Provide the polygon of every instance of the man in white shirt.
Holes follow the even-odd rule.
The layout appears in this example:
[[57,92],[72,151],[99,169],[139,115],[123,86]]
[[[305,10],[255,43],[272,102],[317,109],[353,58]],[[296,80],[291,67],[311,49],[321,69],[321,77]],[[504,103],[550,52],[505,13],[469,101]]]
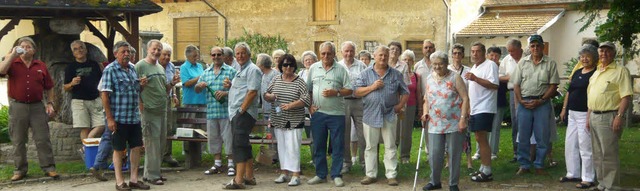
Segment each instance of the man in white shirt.
[[512,75],[514,74],[517,67],[517,63],[519,62],[523,55],[523,51],[521,41],[517,39],[511,39],[507,41],[506,45],[509,55],[503,58],[499,67],[500,71],[504,71],[506,75],[498,77],[501,82],[508,81],[507,87],[509,91],[509,104],[511,116],[512,136],[512,141],[514,157],[510,162],[514,163],[517,162],[517,146],[516,139],[517,141],[518,128],[516,110],[520,104],[514,100],[515,96],[513,91],[514,86],[512,81],[510,80]]
[[497,91],[499,83],[498,74],[499,68],[493,61],[486,59],[486,50],[485,45],[479,42],[474,42],[471,47],[471,60],[474,65],[469,73],[465,74],[465,78],[469,80],[469,96],[471,109],[469,121],[469,127],[471,131],[475,133],[476,139],[480,147],[480,151],[481,165],[479,171],[472,174],[471,180],[477,182],[483,182],[492,181],[491,160],[491,149],[488,142],[487,133],[492,131],[492,124],[494,116],[497,110]]

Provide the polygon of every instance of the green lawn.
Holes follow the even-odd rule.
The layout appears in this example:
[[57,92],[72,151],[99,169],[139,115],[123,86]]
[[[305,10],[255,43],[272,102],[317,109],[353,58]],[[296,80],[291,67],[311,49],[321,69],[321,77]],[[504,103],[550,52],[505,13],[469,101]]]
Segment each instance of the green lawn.
[[[559,162],[559,166],[547,169],[549,176],[537,176],[530,174],[522,176],[514,176],[515,172],[518,167],[517,163],[509,163],[512,157],[511,134],[511,129],[506,127],[501,128],[500,149],[498,159],[493,161],[492,167],[495,182],[504,183],[522,183],[551,181],[555,181],[560,177],[565,175],[564,152],[564,146],[565,126],[560,126],[558,130],[559,136],[558,141],[553,144],[553,149],[554,159]],[[635,180],[640,174],[640,148],[640,124],[636,124],[633,128],[626,129],[620,142],[621,148],[620,147],[622,182],[623,186],[628,187],[640,187],[640,182]],[[398,178],[405,181],[412,181],[415,171],[415,161],[417,157],[417,145],[419,145],[420,129],[414,129],[413,138],[412,163],[408,164],[400,164]],[[58,163],[57,166],[58,172],[62,174],[70,174],[86,172],[83,161],[72,162]],[[302,161],[302,170],[304,174],[310,175],[314,174],[314,167],[309,162],[311,158],[308,146],[303,146],[301,153]],[[12,174],[13,168],[11,164],[6,164],[0,167],[0,181],[8,181]],[[430,171],[428,165],[425,161],[427,157],[422,152],[419,176],[422,179],[427,179]],[[32,177],[40,177],[44,175],[35,161],[30,161],[29,168],[29,175]],[[181,142],[173,142],[173,151],[174,157],[180,161],[184,161]],[[363,168],[356,164],[348,175],[358,177],[363,175]],[[206,153],[203,157],[203,170],[213,163],[213,156]],[[465,158],[466,157],[463,153],[463,160],[461,170],[461,179],[464,180],[468,179]],[[384,177],[384,165],[380,164],[379,177]],[[257,154],[259,145],[254,145],[254,154]],[[473,161],[474,168],[479,167],[479,161]],[[448,176],[447,170],[444,170],[444,179]],[[382,155],[380,155],[380,161],[382,161]],[[275,165],[270,168],[277,168]]]

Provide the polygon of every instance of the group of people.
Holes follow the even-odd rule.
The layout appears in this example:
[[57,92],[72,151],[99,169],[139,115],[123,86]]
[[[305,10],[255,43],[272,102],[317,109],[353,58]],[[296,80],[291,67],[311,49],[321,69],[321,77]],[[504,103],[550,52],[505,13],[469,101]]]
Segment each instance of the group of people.
[[[208,175],[226,172],[233,178],[223,189],[242,189],[256,184],[250,135],[262,109],[276,142],[281,173],[273,182],[300,185],[302,131],[313,140],[311,151],[315,174],[307,183],[316,184],[327,182],[328,176],[338,188],[344,186],[342,175],[350,170],[354,163],[364,165],[364,176],[360,183],[366,185],[378,182],[378,144],[384,143],[384,166],[387,185],[397,186],[398,163],[409,163],[414,119],[423,120],[431,170],[430,179],[422,190],[441,189],[441,168],[449,164],[449,190],[458,190],[462,153],[467,153],[467,167],[472,169],[471,158],[481,159],[481,166],[469,176],[473,182],[493,181],[491,161],[497,158],[499,132],[503,115],[510,106],[513,128],[512,135],[514,158],[519,164],[517,175],[532,172],[546,175],[544,162],[551,146],[550,138],[556,129],[549,127],[554,121],[551,101],[560,82],[556,62],[544,54],[544,42],[541,36],[533,35],[528,38],[530,55],[523,55],[522,43],[514,38],[507,42],[508,55],[504,58],[500,49],[477,42],[470,46],[471,68],[462,64],[465,47],[456,43],[449,53],[437,51],[432,41],[425,40],[422,47],[423,58],[416,63],[415,53],[410,50],[402,51],[402,44],[396,41],[375,48],[374,52],[361,51],[356,55],[356,44],[348,40],[339,45],[343,60],[336,60],[336,45],[326,41],[319,46],[319,58],[313,51],[305,51],[300,58],[304,68],[298,69],[296,57],[278,49],[273,55],[259,54],[255,64],[250,60],[252,53],[248,44],[241,42],[233,47],[214,47],[210,49],[212,64],[200,65],[200,49],[191,45],[185,48],[186,60],[177,71],[170,61],[173,50],[169,44],[153,39],[146,44],[147,55],[135,64],[131,63],[135,50],[125,41],[117,42],[112,49],[116,59],[105,67],[87,58],[87,48],[83,41],[74,41],[70,46],[76,60],[65,69],[64,90],[72,93],[73,128],[82,128],[81,139],[102,134],[98,155],[91,171],[97,179],[106,181],[101,172],[107,168],[106,159],[112,150],[117,190],[146,189],[151,188],[137,178],[141,150],[144,145],[145,157],[143,181],[154,185],[163,185],[167,179],[161,175],[160,164],[178,165],[171,155],[171,144],[166,142],[171,103],[178,104],[173,87],[182,82],[182,104],[186,107],[206,107],[208,150],[214,157],[214,165],[203,173]],[[598,44],[584,44],[579,53],[580,61],[572,75],[560,118],[569,120],[565,148],[567,175],[560,178],[560,182],[579,181],[578,188],[589,188],[597,185],[597,190],[608,190],[616,187],[619,162],[617,146],[622,124],[632,93],[630,71],[614,62],[616,46],[609,42]],[[16,167],[12,180],[20,180],[27,174],[26,147],[27,128],[32,127],[42,170],[50,177],[57,177],[46,119],[54,114],[52,88],[53,82],[44,63],[34,59],[35,42],[24,36],[0,64],[0,73],[9,75],[10,124]],[[121,167],[130,161],[131,176],[128,185],[124,179]],[[475,157],[471,157],[470,131],[474,133],[478,146]],[[327,167],[327,146],[331,151],[331,168]],[[228,166],[223,168],[222,158],[223,144]],[[307,116],[310,120],[310,127],[304,127]]]

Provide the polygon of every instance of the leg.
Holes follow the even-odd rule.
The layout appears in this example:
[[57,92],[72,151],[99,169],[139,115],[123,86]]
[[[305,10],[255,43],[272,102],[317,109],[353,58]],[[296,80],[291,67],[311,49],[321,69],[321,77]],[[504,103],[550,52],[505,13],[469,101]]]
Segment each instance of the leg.
[[125,150],[120,151],[114,150],[113,155],[112,161],[113,161],[115,173],[116,181],[116,185],[122,185],[124,182],[124,178],[122,172],[122,167],[123,163],[122,162],[122,158],[125,156],[124,151]]
[[499,107],[496,114],[493,119],[492,128],[491,132],[489,136],[489,143],[491,150],[491,156],[497,156],[499,151],[500,131],[502,123],[503,116],[506,109],[505,107]]
[[600,183],[604,182],[603,177],[603,172],[604,174],[603,167],[603,150],[606,145],[603,145],[601,131],[597,130],[595,126],[606,126],[610,123],[606,121],[600,121],[604,119],[600,116],[602,115],[597,115],[589,112],[590,118],[588,122],[590,124],[590,128],[592,144],[593,158],[593,162],[595,170],[596,178],[597,182],[599,182],[598,188],[604,191],[604,186]]
[[12,144],[14,148],[13,151],[13,158],[15,167],[14,174],[17,175],[26,175],[28,170],[27,153],[26,146],[28,139],[28,131],[30,119],[24,112],[29,112],[29,108],[28,104],[24,104],[10,101],[9,112],[9,132],[11,139]]
[[530,151],[530,141],[532,134],[533,122],[533,118],[532,111],[523,107],[524,106],[520,105],[517,110],[518,130],[518,136],[517,140],[519,141],[517,149],[518,149],[518,161],[520,164],[520,168],[529,169],[531,168]]
[[[217,123],[220,121],[213,119],[208,119],[207,122],[207,134],[208,138],[207,140],[208,144],[209,152],[214,155],[214,159],[217,161],[221,160],[222,141],[221,132],[221,124]],[[218,165],[220,164],[215,164]]]
[[550,117],[549,112],[552,112],[551,105],[549,101],[547,101],[533,110],[533,130],[537,144],[536,149],[536,158],[534,162],[534,166],[536,169],[540,169],[544,167],[544,162],[547,154],[550,147],[549,140],[550,131],[549,130]]
[[230,164],[227,165],[231,166],[234,166],[233,162],[233,154],[232,156],[233,150],[232,144],[233,140],[233,136],[230,124],[229,119],[225,118],[226,119],[219,119],[215,120],[220,124],[221,135],[225,151],[225,155],[226,154]]
[[365,139],[366,144],[365,155],[365,175],[372,178],[376,178],[377,174],[378,164],[377,165],[378,153],[377,146],[378,146],[380,134],[380,128],[375,128],[371,127],[364,123],[363,128]]
[[249,141],[249,135],[256,121],[252,116],[245,112],[241,114],[236,114],[232,120],[233,142],[233,154],[237,161],[236,168],[235,182],[239,184],[243,183],[245,178],[252,179],[253,177],[253,160],[252,149],[251,145]]
[[344,163],[343,152],[344,146],[345,128],[344,124],[345,116],[339,115],[341,116],[330,116],[330,120],[327,123],[330,133],[330,140],[332,143],[333,151],[331,155],[332,161],[331,171],[330,173],[332,179],[343,176],[339,173],[341,173]]
[[395,121],[388,121],[384,120],[384,126],[380,129],[383,140],[385,144],[384,145],[385,150],[383,163],[384,161],[386,171],[385,174],[386,178],[389,179],[396,178],[397,174],[398,159],[397,154],[397,145],[388,143],[395,143],[396,134],[397,122]]
[[322,179],[325,179],[328,173],[327,166],[327,161],[326,157],[327,149],[327,139],[328,135],[326,122],[329,120],[328,115],[321,113],[317,112],[312,115],[311,121],[311,129],[312,133],[311,134],[313,138],[313,161],[315,165],[316,176]]
[[140,153],[141,147],[135,147],[131,149],[130,154],[131,167],[130,168],[130,182],[138,182],[139,170],[140,157]]
[[[595,176],[593,163],[592,152],[591,134],[587,128],[586,130],[586,120],[587,112],[573,112],[574,118],[576,122],[577,129],[577,135],[579,151],[579,155],[582,163],[581,167],[581,178],[583,182],[594,182]],[[572,113],[568,114],[572,116]]]
[[[565,142],[565,154],[566,168],[567,172],[565,177],[570,178],[577,178],[581,177],[581,163],[578,143],[579,141],[579,137],[578,133],[579,129],[579,124],[576,119],[576,114],[581,112],[576,112],[569,109],[568,118],[568,123],[566,131]],[[582,125],[586,125],[583,122]]]
[[[600,119],[599,124],[595,125],[591,127],[598,133],[600,143],[603,145],[600,151],[602,155],[601,166],[602,181],[599,181],[600,185],[607,189],[607,190],[618,187],[620,183],[619,174],[619,144],[620,134],[613,132],[611,128],[611,124],[615,117],[615,113],[608,113],[606,114],[599,114],[599,116],[594,119]],[[593,113],[592,116],[596,116]]]
[[431,166],[430,183],[433,185],[441,185],[441,177],[443,165],[444,157],[445,141],[445,135],[439,134],[435,134],[429,133],[428,136],[431,136],[427,139],[431,142],[428,144],[430,152],[428,156],[429,158],[429,165]]
[[358,138],[358,152],[359,163],[363,165],[364,167],[365,160],[364,153],[366,145],[365,139],[363,131],[363,120],[362,122],[363,114],[363,105],[361,100],[356,100],[354,102],[356,103],[351,105],[351,116],[353,116],[353,122],[356,124],[354,125],[356,132],[356,134]]
[[488,132],[484,131],[476,131],[475,133],[477,142],[478,142],[480,150],[481,162],[481,164],[485,166],[486,167],[490,167],[491,165],[491,148],[490,148],[488,143],[487,136]]
[[510,106],[511,120],[512,134],[511,134],[513,150],[514,159],[516,159],[517,155],[517,149],[518,143],[516,142],[518,133],[518,127],[517,110],[518,106],[519,108],[519,104],[515,99],[515,94],[512,89],[511,91],[510,89],[510,102],[509,100]]
[[32,131],[32,136],[34,140],[38,155],[39,163],[40,167],[44,172],[48,172],[55,171],[55,165],[51,142],[50,141],[50,135],[48,123],[48,117],[45,110],[44,106],[39,104],[30,104],[30,111],[29,113]]
[[105,128],[105,130],[102,135],[94,164],[94,169],[97,170],[106,169],[108,168],[107,159],[109,156],[113,151],[113,149],[111,141],[112,131],[111,131],[107,128]]
[[412,145],[412,140],[413,124],[415,119],[416,111],[416,106],[407,106],[406,111],[405,119],[402,127],[396,127],[401,129],[400,140],[400,154],[401,162],[405,162],[405,160],[408,162],[410,158],[411,149]]
[[348,172],[352,165],[351,156],[350,150],[351,150],[350,146],[351,140],[351,130],[352,125],[351,120],[352,122],[351,108],[350,106],[352,102],[351,100],[345,100],[345,110],[344,137],[344,149],[343,147],[344,154],[343,152],[344,159],[343,166],[341,171],[344,173]]
[[460,166],[462,151],[462,144],[464,137],[463,133],[455,132],[446,134],[446,141],[448,145],[449,159],[449,175],[450,173],[449,180],[449,186],[454,186],[458,185],[459,181],[460,173]]

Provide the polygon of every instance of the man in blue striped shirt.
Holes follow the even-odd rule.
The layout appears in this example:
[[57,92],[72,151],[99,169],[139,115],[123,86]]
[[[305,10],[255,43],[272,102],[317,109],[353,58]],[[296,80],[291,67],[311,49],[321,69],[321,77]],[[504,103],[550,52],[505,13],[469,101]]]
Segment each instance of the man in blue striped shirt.
[[376,182],[378,166],[377,162],[378,156],[377,146],[379,142],[379,137],[382,136],[385,146],[384,165],[385,163],[387,181],[388,185],[395,186],[399,185],[396,179],[397,173],[397,147],[395,144],[397,119],[408,99],[409,93],[407,85],[404,83],[402,73],[397,70],[390,68],[388,64],[389,58],[389,48],[385,46],[378,46],[374,53],[375,64],[362,72],[354,83],[356,97],[362,97],[364,110],[363,111],[363,128],[366,145],[365,152],[365,178],[361,180],[361,184],[366,185]]

